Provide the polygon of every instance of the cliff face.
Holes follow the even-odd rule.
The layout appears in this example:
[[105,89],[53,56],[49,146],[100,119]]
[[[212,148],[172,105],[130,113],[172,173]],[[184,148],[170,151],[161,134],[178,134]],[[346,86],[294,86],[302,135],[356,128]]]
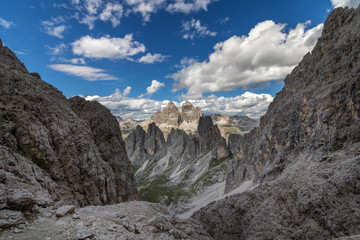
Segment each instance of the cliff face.
[[151,120],[157,124],[158,125],[164,124],[172,126],[177,127],[180,125],[181,121],[180,113],[179,113],[178,109],[173,102],[169,102],[162,112],[160,111],[151,117]]
[[360,88],[360,9],[337,8],[331,13],[325,23],[323,33],[313,51],[305,56],[298,66],[286,77],[284,89],[277,94],[265,115],[261,118],[259,127],[239,138],[233,138],[238,142],[230,147],[235,149],[235,158],[227,178],[226,190],[230,191],[241,185],[244,181],[251,180],[255,184],[261,184],[257,188],[212,204],[193,215],[196,219],[200,220],[215,239],[224,239],[281,238],[330,238],[359,233],[360,213],[360,183]]
[[58,201],[65,203],[72,203],[82,206],[92,204],[96,205],[109,204],[130,200],[137,198],[137,192],[130,163],[127,157],[123,140],[116,120],[107,109],[95,102],[89,102],[77,97],[69,100],[56,89],[50,85],[42,81],[38,73],[29,73],[26,68],[7,47],[3,47],[0,41],[0,171],[0,175],[5,176],[1,183],[1,190],[0,205],[1,209],[16,210],[22,210],[31,208],[35,205],[48,205]]
[[301,62],[285,80],[285,86],[270,105],[268,111],[261,119],[261,126],[239,140],[235,155],[234,170],[229,176],[227,189],[231,190],[240,184],[244,180],[236,176],[238,172],[246,166],[246,179],[255,178],[257,182],[275,178],[288,163],[292,161],[289,155],[297,156],[308,151],[321,150],[325,152],[333,152],[344,147],[349,143],[360,140],[359,123],[359,95],[359,40],[360,32],[356,30],[359,25],[359,16],[353,8],[352,10],[335,10],[329,17],[325,24],[323,33],[312,53],[307,54]]
[[186,101],[181,107],[181,122],[193,123],[198,124],[200,117],[204,116],[203,115],[201,109],[197,108],[196,108],[188,101]]

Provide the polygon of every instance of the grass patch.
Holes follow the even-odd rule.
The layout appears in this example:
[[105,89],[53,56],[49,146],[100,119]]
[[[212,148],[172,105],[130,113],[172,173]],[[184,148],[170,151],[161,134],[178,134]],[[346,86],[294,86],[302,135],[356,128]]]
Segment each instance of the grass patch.
[[190,193],[186,190],[183,184],[178,185],[174,186],[165,186],[169,181],[168,177],[164,175],[159,175],[154,178],[151,182],[139,190],[139,200],[151,202],[156,203],[162,203],[166,205],[170,205],[172,203],[177,203],[181,197],[190,197]]

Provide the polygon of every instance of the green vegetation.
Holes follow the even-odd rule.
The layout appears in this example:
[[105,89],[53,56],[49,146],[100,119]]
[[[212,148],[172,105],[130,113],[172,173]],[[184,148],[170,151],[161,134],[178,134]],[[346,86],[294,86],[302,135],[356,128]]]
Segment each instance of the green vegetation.
[[162,203],[166,205],[170,205],[172,203],[176,203],[182,197],[190,197],[190,193],[186,190],[183,184],[175,186],[165,186],[170,180],[164,175],[159,175],[154,178],[150,183],[143,187],[139,191],[139,200],[143,201],[147,201],[157,203]]
[[218,125],[220,131],[225,132],[231,134],[241,134],[241,130],[237,127],[233,125]]

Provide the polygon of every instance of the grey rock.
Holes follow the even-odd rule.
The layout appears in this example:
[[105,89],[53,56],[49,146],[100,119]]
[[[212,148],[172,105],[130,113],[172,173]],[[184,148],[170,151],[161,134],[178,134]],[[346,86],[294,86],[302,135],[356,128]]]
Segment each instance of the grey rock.
[[68,214],[73,213],[75,210],[75,206],[73,205],[67,205],[63,206],[57,209],[56,212],[56,216],[59,217],[63,217]]
[[80,230],[74,234],[73,239],[76,240],[82,240],[87,238],[91,238],[94,234],[92,231],[81,229],[83,230]]
[[[78,97],[67,99],[62,93],[52,86],[41,80],[39,75],[29,73],[26,68],[8,48],[0,46],[0,169],[7,177],[6,181],[2,178],[8,192],[8,207],[14,209],[27,208],[32,205],[32,198],[38,205],[47,205],[59,201],[63,204],[73,204],[83,206],[91,204],[108,204],[137,199],[137,192],[130,162],[128,159],[117,120],[113,117],[108,109],[95,102],[88,102]],[[26,189],[33,197],[28,194],[23,195],[24,201],[16,196],[10,192]]]
[[7,178],[7,177],[4,171],[0,170],[0,185],[1,183],[5,183],[5,182]]
[[157,127],[155,123],[151,123],[148,127],[148,130],[145,137],[144,147],[147,153],[151,156],[155,158],[159,158],[163,157],[166,153],[166,144],[164,136],[161,130]]
[[245,181],[252,180],[256,188],[210,204],[193,215],[215,239],[330,239],[359,234],[360,212],[360,185],[357,171],[360,161],[360,44],[360,6],[356,9],[346,8],[337,8],[329,16],[324,25],[323,33],[313,51],[307,54],[299,64],[285,80],[285,86],[276,96],[265,115],[260,120],[260,126],[239,139],[227,179],[226,191],[230,191],[240,186]]
[[25,219],[23,215],[20,211],[15,211],[4,209],[2,210],[0,210],[0,228],[8,228],[25,222]]
[[22,211],[28,210],[32,208],[35,205],[36,201],[32,193],[25,189],[15,189],[7,192],[7,203],[10,208],[15,210]]

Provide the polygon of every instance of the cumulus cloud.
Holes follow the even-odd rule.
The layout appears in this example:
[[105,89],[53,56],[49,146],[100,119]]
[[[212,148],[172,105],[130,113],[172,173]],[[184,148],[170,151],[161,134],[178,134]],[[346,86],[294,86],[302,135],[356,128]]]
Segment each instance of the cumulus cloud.
[[9,29],[12,25],[13,27],[14,23],[10,21],[6,21],[6,20],[0,17],[0,26],[5,27],[3,28]]
[[148,87],[147,88],[147,94],[150,96],[159,90],[160,88],[165,86],[165,84],[160,82],[156,80],[153,80],[150,86]]
[[183,29],[182,31],[184,32],[183,37],[185,39],[189,39],[193,40],[196,37],[200,37],[211,36],[213,37],[217,35],[217,32],[213,32],[209,30],[208,30],[206,26],[201,25],[200,20],[192,19],[191,21],[187,21],[183,22]]
[[123,7],[121,4],[115,3],[107,3],[105,8],[100,15],[100,19],[105,22],[108,21],[110,21],[111,22],[113,27],[115,27],[119,25],[120,24],[120,20],[123,14]]
[[77,76],[89,81],[110,80],[117,80],[118,78],[109,74],[105,73],[105,70],[91,67],[87,66],[82,66],[67,64],[55,64],[51,65],[48,65],[48,67],[56,71],[59,71],[69,75]]
[[74,54],[89,58],[96,58],[100,59],[104,58],[111,59],[125,59],[134,55],[145,52],[145,48],[144,44],[138,42],[133,40],[133,34],[128,34],[123,38],[112,38],[109,36],[105,36],[98,39],[94,38],[90,36],[85,36],[78,40],[72,43],[72,50]]
[[154,54],[148,53],[147,55],[143,56],[139,59],[139,62],[142,63],[151,64],[157,62],[161,62],[166,61],[164,60],[168,57],[167,56],[160,54]]
[[[225,97],[218,97],[213,95],[199,99],[187,99],[196,107],[201,108],[204,113],[208,115],[213,113],[217,113],[231,115],[246,115],[254,118],[258,118],[264,114],[273,99],[271,95],[267,94],[257,94],[246,92],[239,96],[229,98]],[[134,119],[148,119],[158,111],[163,110],[165,106],[169,103],[169,100],[157,101],[147,98],[142,97],[136,98],[129,98],[125,93],[121,93],[120,89],[116,89],[115,93],[109,96],[101,97],[97,95],[85,97],[88,100],[94,100],[99,102],[111,110],[114,115],[118,115],[125,119],[126,118],[131,117]],[[179,109],[185,101],[181,102],[174,102]]]
[[360,0],[331,0],[332,4],[334,8],[340,7],[344,7],[346,6],[354,8],[357,8],[359,6],[360,2]]
[[323,23],[311,29],[307,30],[306,29],[310,22],[298,24],[295,29],[290,30],[286,33],[284,24],[277,24],[272,21],[265,21],[258,24],[249,32],[248,36],[234,36],[223,42],[218,43],[214,47],[214,52],[210,54],[208,60],[201,62],[196,62],[167,77],[174,78],[173,91],[178,91],[183,89],[187,89],[187,96],[200,96],[206,92],[229,91],[241,87],[254,87],[268,82],[272,80],[279,80],[284,78],[298,63],[307,52],[311,51],[322,31]]
[[172,12],[180,12],[188,14],[191,12],[197,12],[201,10],[203,10],[207,11],[207,6],[213,1],[211,0],[186,0],[188,1],[182,0],[176,0],[175,3],[169,4],[167,7],[167,11]]
[[132,89],[133,88],[129,86],[127,87],[126,88],[123,92],[123,96],[125,97],[129,95]]
[[143,19],[144,22],[148,22],[150,21],[150,17],[152,13],[155,13],[164,6],[164,3],[166,3],[166,0],[125,0],[126,3],[131,7],[128,12],[139,13],[142,15]]

